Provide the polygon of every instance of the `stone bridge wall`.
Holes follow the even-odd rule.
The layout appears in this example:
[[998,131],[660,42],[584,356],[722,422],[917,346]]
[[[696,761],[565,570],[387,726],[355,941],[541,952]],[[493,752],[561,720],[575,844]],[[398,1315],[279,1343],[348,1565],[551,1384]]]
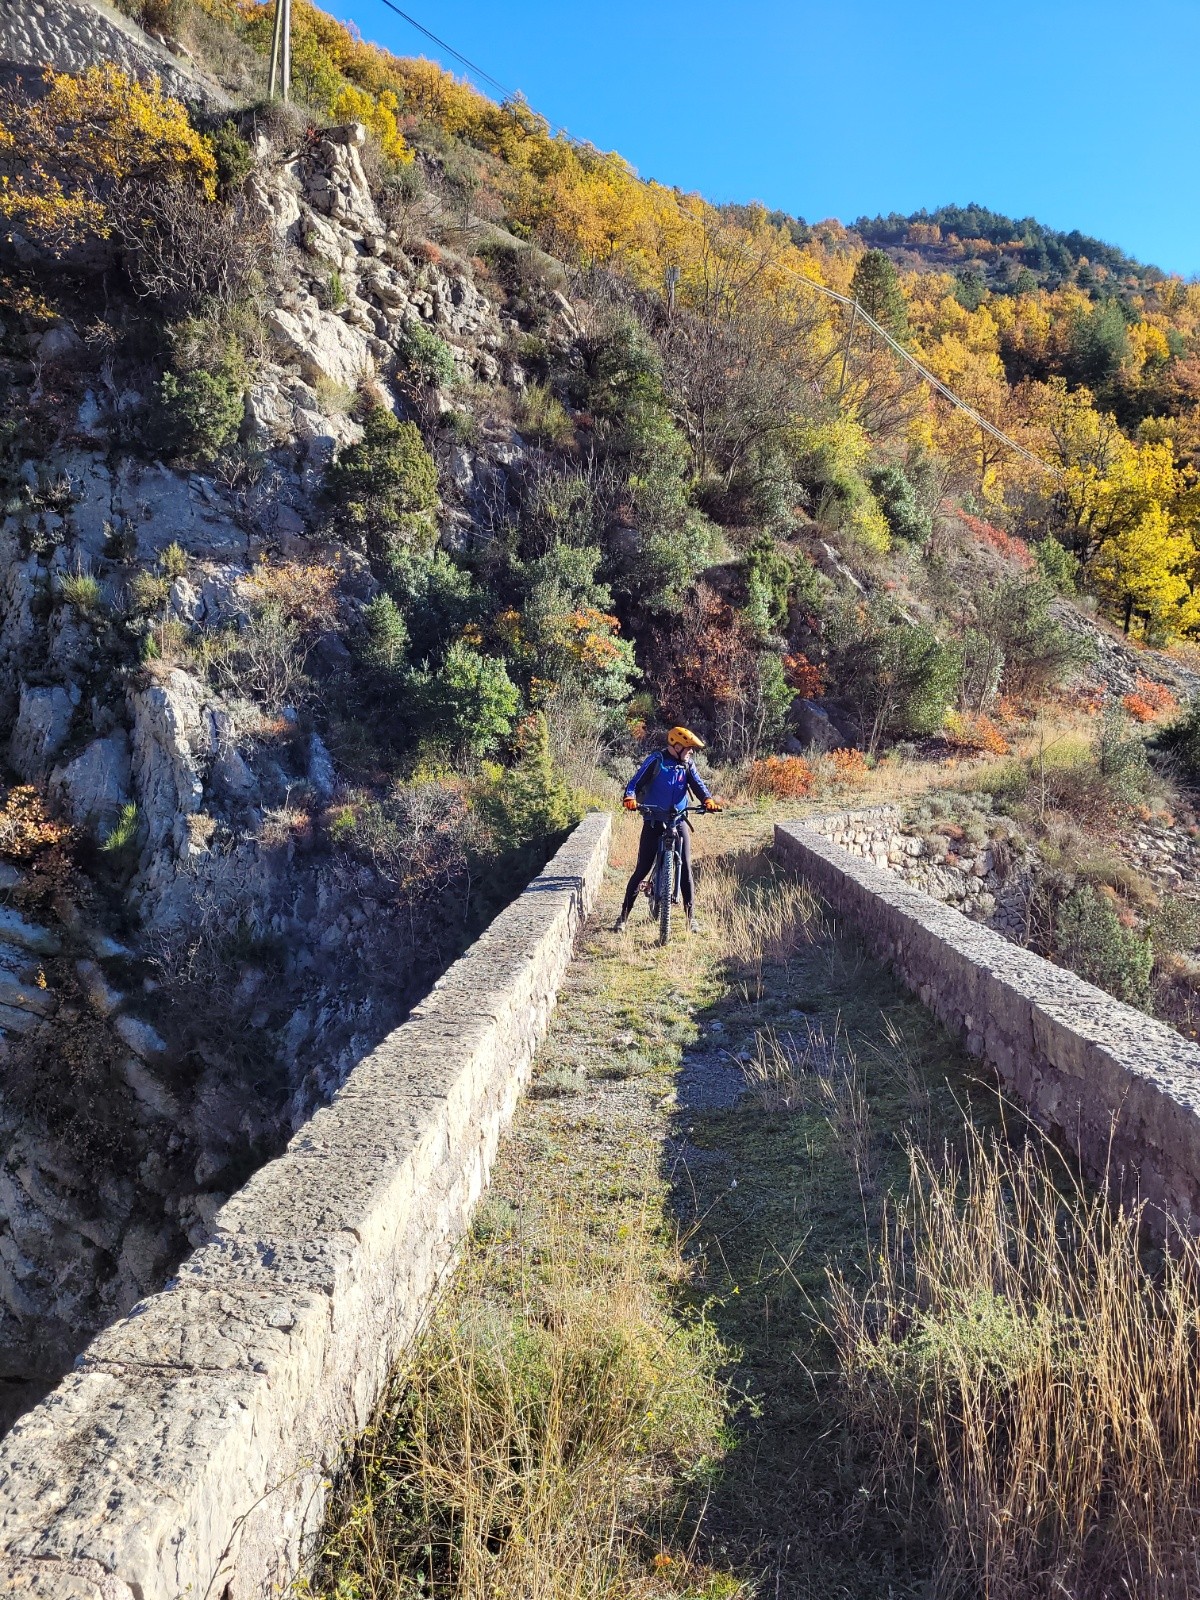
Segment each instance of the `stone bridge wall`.
[[216,1215],[212,1240],[184,1263],[176,1281],[98,1337],[50,1397],[16,1423],[0,1449],[0,1577],[6,1592],[66,1600],[241,1600],[286,1586],[324,1513],[324,1482],[368,1420],[392,1365],[416,1330],[455,1254],[548,1019],[578,930],[604,879],[611,825],[606,813],[585,818],[542,873],[449,970],[406,1022],[355,1068],[340,1093]]
[[[1173,1030],[912,887],[883,865],[888,851],[875,845],[871,813],[849,813],[776,826],[775,839],[780,858],[801,872],[936,1015],[996,1071],[1002,1090],[1025,1108],[1037,1123],[1078,1153],[1087,1173],[1129,1199],[1138,1195],[1149,1203],[1151,1223],[1161,1231],[1168,1217],[1190,1232],[1200,1232],[1200,1050]],[[833,841],[850,836],[851,850]]]

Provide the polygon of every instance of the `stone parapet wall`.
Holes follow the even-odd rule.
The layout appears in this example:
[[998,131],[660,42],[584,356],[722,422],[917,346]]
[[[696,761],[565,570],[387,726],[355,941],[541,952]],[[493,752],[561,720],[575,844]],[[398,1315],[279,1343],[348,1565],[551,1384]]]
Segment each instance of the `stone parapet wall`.
[[907,827],[901,810],[892,804],[831,814],[812,819],[811,825],[850,853],[889,869],[936,899],[953,905],[965,914],[1024,944],[1028,930],[1028,908],[1031,880],[1028,860],[1013,860],[1011,852],[989,839],[975,845],[964,841],[950,850],[946,839],[929,839]]
[[1200,1232],[1200,1050],[1173,1030],[907,884],[893,872],[833,842],[846,828],[848,818],[776,825],[775,842],[781,860],[798,870],[937,1016],[996,1071],[1002,1090],[1027,1109],[1033,1120],[1078,1154],[1087,1173],[1127,1197],[1147,1200],[1151,1224],[1162,1231],[1168,1217],[1190,1232]]
[[16,1423],[0,1449],[0,1574],[8,1591],[63,1600],[241,1600],[286,1586],[323,1517],[325,1483],[365,1424],[396,1359],[411,1339],[452,1263],[548,1019],[581,922],[600,891],[612,827],[607,813],[584,820],[544,870],[435,986],[411,1017],[355,1068],[342,1090],[217,1213],[212,1239],[185,1262],[176,1281],[99,1336],[49,1398]]

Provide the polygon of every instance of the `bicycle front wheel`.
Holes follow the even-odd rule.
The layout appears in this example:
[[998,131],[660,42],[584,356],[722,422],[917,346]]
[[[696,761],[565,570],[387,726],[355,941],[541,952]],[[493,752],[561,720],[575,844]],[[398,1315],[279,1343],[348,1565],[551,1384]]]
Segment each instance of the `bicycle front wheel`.
[[671,926],[673,879],[673,852],[669,854],[665,853],[661,865],[658,892],[659,945],[666,945],[669,939]]

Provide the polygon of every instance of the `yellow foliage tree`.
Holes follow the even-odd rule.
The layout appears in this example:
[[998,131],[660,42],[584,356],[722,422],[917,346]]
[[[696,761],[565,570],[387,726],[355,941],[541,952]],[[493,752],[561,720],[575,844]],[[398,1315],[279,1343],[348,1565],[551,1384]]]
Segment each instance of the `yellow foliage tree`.
[[1166,508],[1153,500],[1136,520],[1128,522],[1102,542],[1091,575],[1100,594],[1122,611],[1126,633],[1135,615],[1143,618],[1149,631],[1160,636],[1182,631],[1196,620],[1187,572],[1196,565],[1197,549],[1189,531],[1176,525]]
[[51,249],[61,251],[90,236],[107,238],[118,221],[136,220],[139,189],[172,181],[193,186],[208,200],[215,198],[216,162],[211,146],[190,124],[185,106],[162,92],[157,82],[148,88],[110,64],[91,68],[80,76],[46,71],[42,95],[29,98],[12,91],[0,95],[0,215],[18,232]]

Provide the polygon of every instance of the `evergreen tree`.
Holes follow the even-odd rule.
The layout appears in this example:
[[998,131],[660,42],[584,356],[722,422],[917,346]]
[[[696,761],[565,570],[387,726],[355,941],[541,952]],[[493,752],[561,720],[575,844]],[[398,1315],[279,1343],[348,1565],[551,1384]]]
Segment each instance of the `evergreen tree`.
[[865,252],[856,266],[851,285],[851,293],[865,312],[896,338],[904,339],[908,332],[907,309],[895,266],[883,250],[872,249]]
[[556,769],[550,745],[546,717],[538,711],[523,724],[519,734],[519,760],[508,770],[485,763],[486,785],[477,796],[477,805],[503,848],[511,849],[533,844],[544,846],[549,839],[572,826],[582,813],[570,789]]

